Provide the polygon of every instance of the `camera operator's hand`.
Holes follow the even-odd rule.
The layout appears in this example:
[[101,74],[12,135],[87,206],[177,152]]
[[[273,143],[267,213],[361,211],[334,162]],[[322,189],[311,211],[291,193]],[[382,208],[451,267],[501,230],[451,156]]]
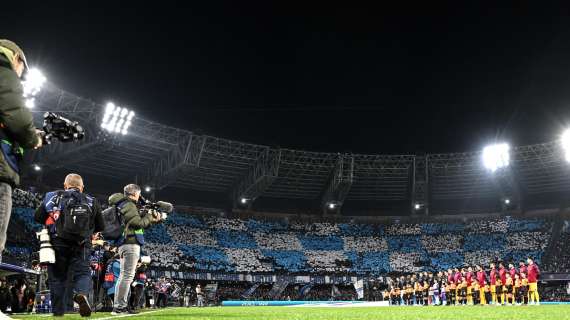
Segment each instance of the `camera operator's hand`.
[[92,245],[95,246],[103,246],[104,244],[104,240],[92,240]]
[[39,129],[36,129],[37,138],[38,142],[37,143],[34,147],[34,149],[38,149],[42,147],[43,143],[43,131]]
[[161,216],[160,212],[159,212],[155,210],[151,210],[149,213],[151,214],[151,219],[152,223],[157,223],[161,221]]

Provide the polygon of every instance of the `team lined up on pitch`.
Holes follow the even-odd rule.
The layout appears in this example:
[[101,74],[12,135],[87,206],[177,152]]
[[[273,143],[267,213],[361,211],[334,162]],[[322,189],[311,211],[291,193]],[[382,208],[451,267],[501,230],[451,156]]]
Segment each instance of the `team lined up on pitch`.
[[531,258],[527,258],[528,265],[521,261],[517,270],[513,264],[509,264],[509,270],[500,261],[498,270],[494,263],[490,263],[490,269],[488,273],[480,266],[476,266],[477,271],[473,272],[472,267],[445,271],[441,271],[436,274],[426,272],[418,275],[403,276],[396,280],[392,279],[390,287],[383,294],[384,301],[389,301],[391,305],[530,305],[540,305],[540,299],[537,287],[537,283],[540,271],[538,267]]

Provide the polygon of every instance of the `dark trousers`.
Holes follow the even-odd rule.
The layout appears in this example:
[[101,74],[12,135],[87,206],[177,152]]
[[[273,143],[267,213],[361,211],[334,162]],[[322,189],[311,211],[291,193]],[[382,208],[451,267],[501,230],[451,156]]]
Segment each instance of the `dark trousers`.
[[[51,241],[54,247],[56,262],[48,266],[48,273],[53,312],[56,315],[61,315],[65,313],[66,305],[70,303],[69,298],[76,294],[81,294],[88,296],[91,290],[92,282],[90,268],[90,256],[91,250],[89,247],[73,245],[59,239],[55,239]],[[68,276],[72,280],[68,284]],[[66,295],[66,290],[69,295]]]
[[167,305],[167,294],[163,293],[159,293],[158,296],[157,303],[157,307],[161,308],[165,308]]
[[143,287],[142,285],[138,285],[131,289],[131,294],[129,300],[129,308],[133,310],[137,309],[140,307],[141,303],[141,299],[143,296]]

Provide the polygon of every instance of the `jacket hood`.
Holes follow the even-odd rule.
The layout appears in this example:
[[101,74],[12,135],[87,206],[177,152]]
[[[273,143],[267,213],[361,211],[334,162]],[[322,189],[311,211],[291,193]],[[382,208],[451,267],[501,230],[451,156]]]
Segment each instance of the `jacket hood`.
[[110,196],[108,200],[110,205],[114,205],[128,198],[123,194],[121,193],[115,193]]

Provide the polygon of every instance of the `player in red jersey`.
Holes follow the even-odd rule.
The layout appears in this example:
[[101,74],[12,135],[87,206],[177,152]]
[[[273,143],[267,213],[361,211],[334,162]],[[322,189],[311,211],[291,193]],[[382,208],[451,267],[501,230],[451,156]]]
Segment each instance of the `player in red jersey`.
[[521,260],[519,263],[519,275],[526,274],[527,274],[527,268],[524,261]]
[[[504,266],[503,262],[499,262],[499,275],[501,282],[503,286],[506,284],[506,277],[507,271]],[[501,300],[501,304],[505,304],[506,300],[505,299],[505,295],[503,290],[501,289],[503,288],[497,288],[501,295],[500,294]]]
[[511,277],[514,281],[515,278],[516,273],[517,275],[517,269],[515,268],[513,263],[510,263],[509,266],[509,273]]
[[486,305],[487,303],[486,299],[485,298],[485,292],[486,278],[486,274],[482,267],[478,264],[476,268],[477,270],[476,277],[480,287],[480,293],[479,291],[480,297],[480,304],[482,305]]
[[467,271],[465,275],[465,276],[467,283],[468,286],[471,286],[473,278],[473,271],[472,267],[468,267]]
[[452,269],[448,269],[447,276],[447,283],[450,283],[448,284],[454,283],[453,269],[452,271]]
[[466,272],[465,273],[465,278],[467,286],[467,304],[469,305],[473,305],[473,301],[472,284],[474,276],[473,275],[473,271],[472,267],[468,267]]
[[538,267],[531,258],[527,258],[528,265],[527,269],[528,273],[529,293],[529,303],[539,305],[540,301],[539,294],[537,288],[537,283],[540,272]]
[[455,284],[458,284],[460,281],[462,277],[462,275],[459,269],[460,268],[455,268],[454,279]]

